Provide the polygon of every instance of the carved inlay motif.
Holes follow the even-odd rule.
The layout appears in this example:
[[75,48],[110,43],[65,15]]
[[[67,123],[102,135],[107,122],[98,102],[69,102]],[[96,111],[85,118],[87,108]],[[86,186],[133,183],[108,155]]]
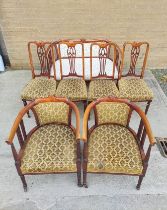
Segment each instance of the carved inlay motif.
[[128,74],[133,75],[135,74],[135,69],[137,61],[139,56],[140,50],[140,46],[132,46],[131,53],[131,59],[130,68]]
[[72,46],[68,47],[67,52],[68,57],[69,61],[70,69],[69,75],[75,75],[76,73],[75,69],[75,65],[76,51],[75,47],[74,46],[70,47]]
[[105,76],[106,74],[105,70],[106,64],[107,52],[107,48],[99,48],[99,55],[100,69],[99,76]]

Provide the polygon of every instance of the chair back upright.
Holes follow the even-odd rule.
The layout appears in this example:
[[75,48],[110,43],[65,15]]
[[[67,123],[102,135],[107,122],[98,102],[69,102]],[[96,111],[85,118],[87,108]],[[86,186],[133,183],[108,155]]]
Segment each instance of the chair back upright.
[[[60,65],[60,69],[61,79],[65,77],[79,77],[84,79],[84,48],[83,44],[81,40],[60,40],[58,45],[59,53]],[[63,66],[63,60],[68,60],[69,66],[69,71],[67,72],[65,72]],[[78,62],[78,58],[81,59],[80,65],[78,65],[77,60]],[[67,71],[67,69],[65,70]],[[80,67],[81,66],[83,67]],[[82,69],[79,69],[80,68]]]
[[28,42],[28,50],[30,65],[32,73],[32,78],[43,76],[50,78],[50,72],[51,66],[52,66],[54,62],[53,61],[53,55],[51,42],[44,42],[30,41],[32,42]]
[[143,78],[147,61],[149,49],[149,43],[147,42],[125,42],[123,46],[123,67],[120,74],[120,78],[129,76]]
[[[116,78],[117,80],[118,76],[118,70],[122,69],[121,68],[122,53],[119,47],[115,43],[107,41],[103,42],[96,42],[91,44],[90,49],[90,80],[100,78],[106,78],[114,80]],[[97,58],[98,60],[98,69],[96,65],[94,65],[94,62],[97,62]]]

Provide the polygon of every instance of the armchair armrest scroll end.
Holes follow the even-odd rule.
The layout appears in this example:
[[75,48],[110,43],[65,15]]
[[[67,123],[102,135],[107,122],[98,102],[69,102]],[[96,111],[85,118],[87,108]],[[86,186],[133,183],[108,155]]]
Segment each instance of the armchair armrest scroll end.
[[10,139],[4,141],[9,145],[13,144],[12,143]]
[[83,134],[82,139],[82,140],[85,144],[87,141],[87,136]]

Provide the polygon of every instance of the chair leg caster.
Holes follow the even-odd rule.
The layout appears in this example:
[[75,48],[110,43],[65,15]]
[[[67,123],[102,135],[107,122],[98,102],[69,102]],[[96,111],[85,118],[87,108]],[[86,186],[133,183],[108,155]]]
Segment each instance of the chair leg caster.
[[136,188],[138,190],[140,190],[140,186],[137,185]]
[[23,186],[24,190],[24,192],[27,192],[28,189],[27,186]]
[[136,189],[139,190],[140,190],[141,184],[144,177],[143,175],[141,176],[139,176],[138,185],[137,183]]
[[[78,187],[82,187],[83,185],[81,183],[81,173],[82,172],[77,172],[77,180],[78,184],[77,182]],[[78,171],[80,171],[81,170],[79,166],[79,168]]]
[[25,192],[27,192],[27,185],[24,175],[20,175],[21,180],[23,185],[24,191]]
[[83,187],[88,188],[88,187],[87,183],[83,183]]
[[78,185],[78,187],[83,187],[83,186],[80,182],[76,185]]

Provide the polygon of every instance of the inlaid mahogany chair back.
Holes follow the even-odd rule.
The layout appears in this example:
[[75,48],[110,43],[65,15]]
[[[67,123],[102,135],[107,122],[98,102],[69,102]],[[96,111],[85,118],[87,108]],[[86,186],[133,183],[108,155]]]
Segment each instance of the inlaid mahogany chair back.
[[[57,80],[61,80],[63,78],[68,77],[66,78],[73,77],[83,77],[85,81],[89,81],[90,79],[90,46],[92,43],[99,42],[106,42],[108,41],[95,39],[96,40],[81,39],[77,40],[68,39],[64,40],[59,40],[59,58],[60,59],[55,62],[57,71],[56,70]],[[53,67],[51,70],[51,76],[53,73]],[[71,43],[73,43],[73,46],[71,46]]]
[[[114,43],[108,42],[95,42],[97,43],[92,43],[90,47],[90,72],[91,74],[90,78],[91,80],[97,78],[109,78],[114,79],[115,68],[116,56],[116,46]],[[99,62],[99,71],[97,75],[95,77],[93,74],[93,68],[92,70],[93,62],[93,58],[98,58]],[[112,63],[112,64],[110,67],[110,73],[109,71],[107,75],[106,68],[106,63],[108,58],[109,60],[109,54],[110,56],[112,52],[113,56],[111,59]],[[97,71],[97,69],[94,70]]]
[[[27,101],[31,101],[36,99],[38,98],[42,98],[50,96],[54,96],[56,92],[56,85],[57,87],[56,80],[56,73],[55,60],[58,59],[58,49],[56,43],[58,42],[55,42],[52,46],[51,42],[39,42],[35,41],[33,42],[29,42],[28,44],[28,48],[30,63],[32,75],[32,80],[29,81],[22,90],[21,93],[21,98],[25,107],[27,105]],[[50,72],[52,66],[53,68],[53,72],[54,72],[53,76],[50,76]],[[30,116],[28,111],[28,113],[27,112],[29,118]]]
[[[118,72],[118,78],[114,78],[116,79],[120,79],[119,78],[122,72],[123,62],[123,53],[119,46],[115,43],[114,43],[116,47],[116,56],[115,65]],[[109,53],[109,57],[112,61],[113,55]],[[112,52],[111,50],[110,52]]]
[[[84,47],[82,41],[78,40],[61,40],[58,45],[59,49],[60,68],[61,78],[62,79],[65,77],[80,77],[84,79]],[[70,69],[71,70],[67,73],[64,73],[62,65],[62,60],[65,60],[63,59],[67,59],[69,63]],[[81,58],[82,60],[81,64],[82,68],[82,70],[81,72],[77,72],[76,65],[76,60],[77,58]]]
[[[25,191],[27,191],[27,184],[25,179],[25,175],[47,174],[58,173],[64,173],[77,172],[78,180],[78,185],[81,186],[81,165],[80,142],[80,116],[79,111],[76,105],[72,102],[64,98],[59,98],[52,97],[48,98],[38,99],[29,103],[26,107],[22,108],[15,120],[10,132],[7,142],[11,147],[17,171],[22,181],[23,185]],[[34,114],[36,122],[36,125],[30,124],[34,127],[28,128],[31,126],[24,126],[24,116],[30,109]],[[71,118],[71,114],[72,110],[75,114],[75,120],[76,124],[72,126]],[[18,150],[17,144],[14,143],[15,136],[17,136],[20,147]],[[27,132],[30,129],[28,133]]]
[[[99,75],[95,76],[93,76],[93,70],[92,68],[93,60],[91,60],[90,65],[91,65],[90,70],[91,68],[91,79],[96,78],[105,78],[118,79],[119,76],[117,75],[121,74],[122,66],[123,63],[122,62],[123,56],[122,51],[119,46],[115,43],[108,40],[104,41],[103,39],[103,41],[99,41],[91,44],[90,54],[90,58],[98,58],[99,60],[99,64],[100,68]],[[112,64],[108,65],[110,61],[110,63]],[[95,48],[97,49],[94,49]]]
[[[139,107],[125,99],[120,99],[108,97],[109,98],[102,98],[92,102],[88,105],[83,118],[83,133],[82,138],[84,142],[83,157],[83,185],[87,188],[87,172],[94,173],[100,173],[119,174],[128,175],[139,176],[139,180],[136,188],[139,189],[144,176],[145,176],[152,147],[155,143],[154,137],[151,130],[150,125],[147,119],[145,114]],[[140,128],[137,130],[130,126],[133,113],[138,115],[141,119],[143,123],[144,128],[141,134]],[[95,118],[93,124],[91,128],[89,127],[88,122],[89,115],[91,110],[93,110]],[[148,138],[148,144],[143,145],[145,144],[146,134]]]
[[[28,49],[30,65],[32,73],[32,78],[38,77],[41,76],[45,76],[49,78],[50,78],[50,70],[53,64],[53,60],[52,56],[53,54],[53,50],[55,50],[54,55],[56,55],[58,54],[58,50],[56,45],[51,45],[51,42],[43,42],[31,41],[33,42],[28,42]],[[36,73],[35,65],[41,70],[37,72]]]
[[[109,41],[110,40],[100,39],[80,39],[82,42],[84,46],[84,57],[86,58],[90,58],[90,52],[91,44],[96,43],[102,43],[100,42],[104,43],[108,43]],[[85,70],[86,72],[86,69]],[[89,79],[90,81],[90,78]]]
[[[123,60],[124,66],[120,75],[120,77],[132,76],[137,77],[143,78],[147,61],[149,49],[149,43],[147,42],[125,42],[123,46]],[[128,66],[125,66],[125,61],[126,53],[128,53],[128,60],[130,61]],[[127,72],[125,74],[125,68],[127,68]],[[138,69],[138,73],[137,71]]]

